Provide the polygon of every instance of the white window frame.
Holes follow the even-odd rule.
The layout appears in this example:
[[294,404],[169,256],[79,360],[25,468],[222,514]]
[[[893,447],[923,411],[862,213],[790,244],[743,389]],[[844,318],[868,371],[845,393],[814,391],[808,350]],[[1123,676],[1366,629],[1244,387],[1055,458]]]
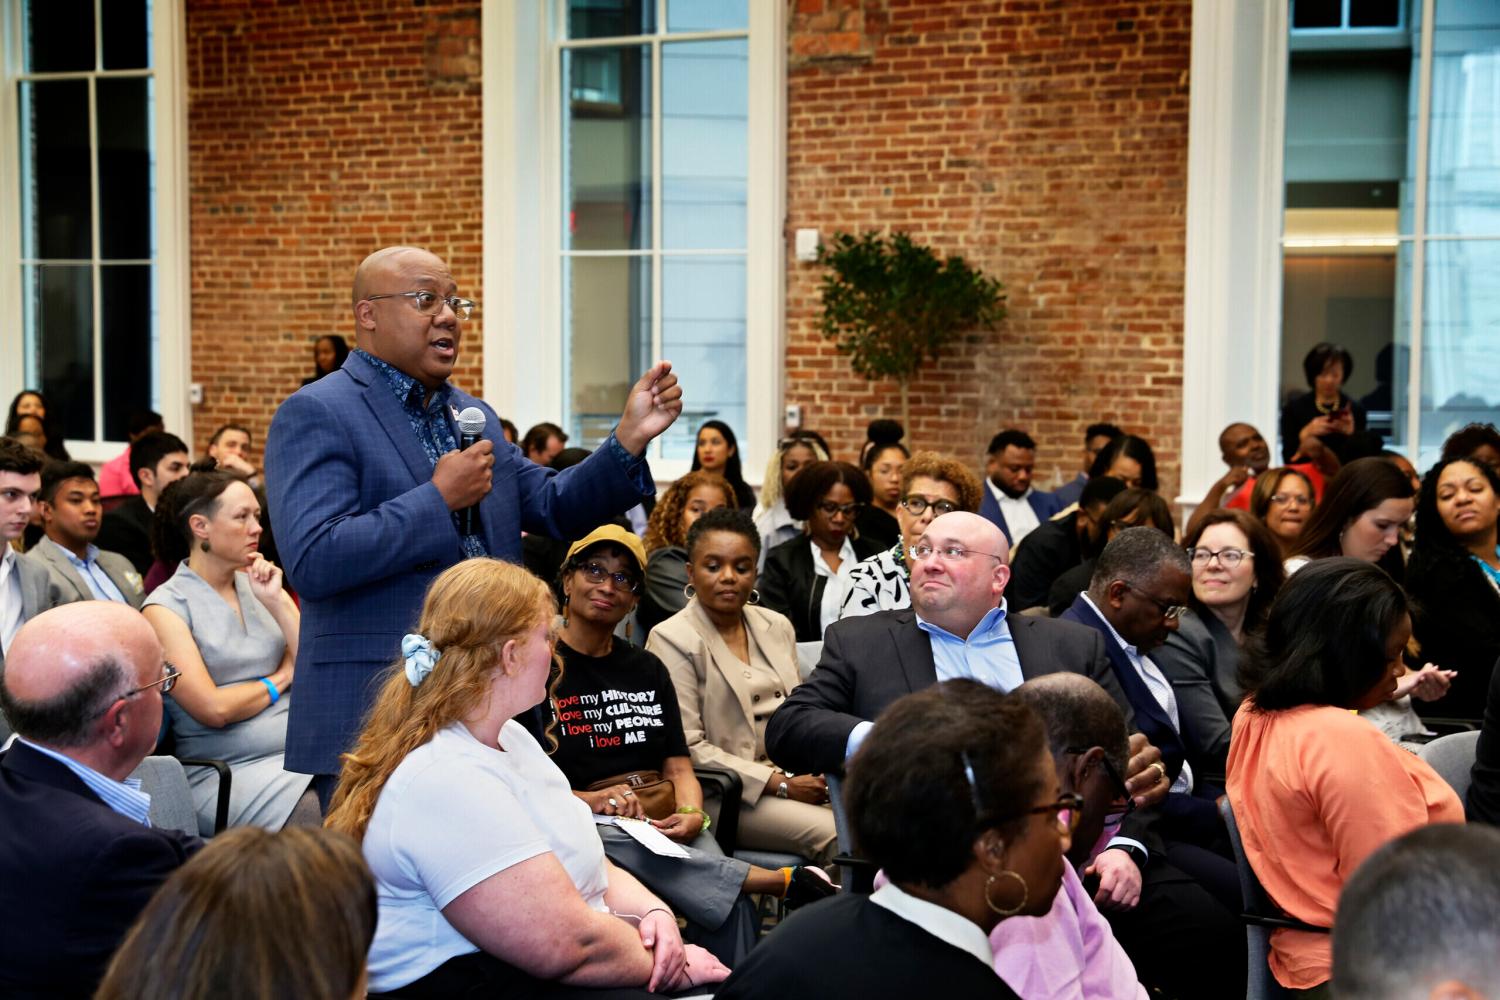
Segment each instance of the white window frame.
[[[543,4],[534,0],[482,0],[483,113],[483,238],[484,338],[483,393],[488,402],[522,429],[541,420],[558,421],[564,409],[560,234],[561,83],[552,30],[566,3]],[[785,4],[755,0],[749,4],[748,159],[746,274],[746,426],[739,431],[741,459],[747,481],[757,482],[781,431],[785,330],[785,135],[786,129]],[[662,483],[688,471],[689,460],[652,460],[652,474]],[[683,390],[690,401],[693,389],[689,381]]]
[[[183,5],[175,0],[159,0],[151,4],[154,93],[154,130],[158,236],[156,282],[159,309],[156,330],[159,395],[157,407],[170,431],[192,441],[192,410],[189,402],[190,340],[189,178],[188,174],[185,19]],[[5,92],[0,97],[0,406],[26,387],[21,270],[22,221],[20,183],[21,155],[15,79],[21,63],[20,0],[0,0],[0,43],[3,47]],[[124,442],[69,440],[65,443],[74,459],[100,464],[118,455]]]

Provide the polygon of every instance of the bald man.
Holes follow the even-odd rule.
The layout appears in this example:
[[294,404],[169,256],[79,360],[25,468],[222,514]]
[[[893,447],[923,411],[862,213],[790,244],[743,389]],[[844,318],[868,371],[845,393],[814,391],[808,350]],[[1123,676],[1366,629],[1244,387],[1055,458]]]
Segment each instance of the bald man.
[[[634,385],[615,431],[588,459],[561,473],[536,465],[504,439],[500,418],[488,405],[449,383],[474,303],[459,296],[457,283],[442,259],[423,248],[391,247],[373,253],[357,267],[351,295],[356,345],[341,369],[306,386],[283,403],[272,422],[265,449],[267,495],[287,578],[302,599],[302,624],[286,749],[286,768],[318,776],[315,784],[326,807],[339,769],[339,755],[351,747],[382,672],[395,660],[402,635],[414,627],[424,590],[437,573],[466,558],[489,556],[520,562],[522,531],[563,539],[582,537],[600,523],[637,505],[654,487],[643,455],[648,443],[670,426],[682,409],[681,390],[668,362],[659,362]],[[471,406],[485,415],[485,428],[476,444],[459,451],[458,413]],[[460,512],[474,510],[472,525]]]
[[111,955],[158,885],[202,845],[196,837],[151,828],[148,817],[150,800],[128,776],[154,748],[161,724],[163,691],[175,680],[152,629],[135,609],[114,602],[92,601],[66,605],[40,614],[22,627],[11,645],[0,681],[0,706],[19,738],[0,758],[0,910],[8,919],[0,940],[0,996],[86,996],[92,993]]

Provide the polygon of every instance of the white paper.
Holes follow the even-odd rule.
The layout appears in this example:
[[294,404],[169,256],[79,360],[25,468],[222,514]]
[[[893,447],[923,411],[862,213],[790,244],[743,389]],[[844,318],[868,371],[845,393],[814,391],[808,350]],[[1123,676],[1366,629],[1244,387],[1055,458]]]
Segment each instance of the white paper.
[[598,825],[616,825],[631,837],[655,854],[666,857],[685,858],[691,857],[690,853],[682,846],[672,841],[648,822],[624,817],[593,814],[594,822]]

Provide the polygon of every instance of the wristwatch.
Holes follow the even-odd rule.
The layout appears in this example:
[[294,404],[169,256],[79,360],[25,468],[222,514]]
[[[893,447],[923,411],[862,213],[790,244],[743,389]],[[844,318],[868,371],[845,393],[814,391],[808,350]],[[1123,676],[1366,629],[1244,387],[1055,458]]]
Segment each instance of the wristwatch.
[[776,794],[778,798],[785,799],[789,798],[788,782],[784,780],[779,783]]

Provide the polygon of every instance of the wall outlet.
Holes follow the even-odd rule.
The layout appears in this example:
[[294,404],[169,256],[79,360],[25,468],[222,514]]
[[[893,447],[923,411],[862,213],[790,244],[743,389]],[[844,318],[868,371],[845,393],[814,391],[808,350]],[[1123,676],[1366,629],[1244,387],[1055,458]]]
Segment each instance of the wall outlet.
[[203,387],[201,383],[194,382],[189,384],[189,398],[190,404],[195,406],[203,404]]
[[796,404],[792,404],[785,407],[784,421],[786,430],[790,431],[798,429],[802,426],[802,407]]
[[795,230],[795,259],[801,262],[816,262],[819,243],[819,230],[811,228],[803,228]]

